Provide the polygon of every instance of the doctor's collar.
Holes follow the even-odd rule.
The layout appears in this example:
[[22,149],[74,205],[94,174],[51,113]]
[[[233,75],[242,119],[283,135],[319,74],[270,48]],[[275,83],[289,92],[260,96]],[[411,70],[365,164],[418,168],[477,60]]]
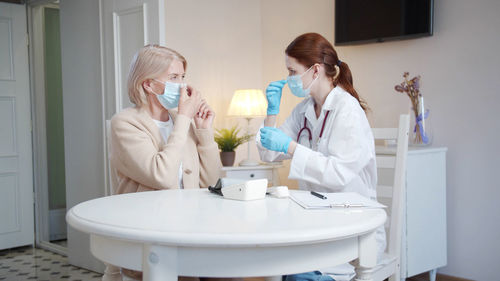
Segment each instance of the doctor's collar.
[[303,102],[304,106],[302,106],[299,112],[300,113],[305,113],[309,107],[314,106],[314,99],[310,96],[305,99],[305,100],[301,102],[302,104]]
[[[334,101],[335,99],[336,93],[339,93],[344,90],[340,87],[340,86],[336,86],[331,90],[326,99],[325,102],[322,107],[322,111],[334,110],[335,103]],[[314,107],[315,101],[314,103],[314,99],[310,96],[304,101],[305,105],[301,108],[300,113],[305,113],[309,107]]]
[[339,86],[337,86],[332,89],[332,90],[328,95],[323,105],[322,110],[326,110],[326,111],[334,109],[336,96],[341,92],[344,90]]

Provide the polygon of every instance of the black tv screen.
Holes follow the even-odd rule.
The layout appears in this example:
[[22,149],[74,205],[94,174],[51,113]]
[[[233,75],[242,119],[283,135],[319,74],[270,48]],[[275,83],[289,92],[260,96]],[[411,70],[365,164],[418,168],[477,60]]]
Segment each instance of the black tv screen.
[[335,45],[350,45],[391,40],[413,38],[432,35],[433,25],[433,0],[336,0],[335,5]]

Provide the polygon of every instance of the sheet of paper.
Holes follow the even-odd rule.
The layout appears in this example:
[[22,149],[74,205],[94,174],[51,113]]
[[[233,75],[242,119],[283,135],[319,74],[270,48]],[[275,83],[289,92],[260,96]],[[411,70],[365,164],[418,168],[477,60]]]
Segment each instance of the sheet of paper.
[[294,190],[290,192],[290,198],[298,204],[303,207],[307,209],[324,208],[384,208],[387,207],[375,201],[365,197],[357,193],[353,192],[347,192],[329,193],[317,192],[327,197],[327,199],[322,199],[315,196],[310,193],[310,191]]

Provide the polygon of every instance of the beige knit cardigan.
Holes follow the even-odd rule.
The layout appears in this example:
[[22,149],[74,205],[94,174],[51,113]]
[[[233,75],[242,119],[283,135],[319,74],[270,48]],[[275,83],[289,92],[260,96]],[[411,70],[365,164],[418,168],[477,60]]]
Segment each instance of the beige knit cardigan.
[[112,184],[115,194],[165,189],[179,189],[179,168],[182,161],[183,174],[182,181],[185,189],[190,189],[204,187],[215,184],[220,175],[222,166],[217,145],[214,140],[212,129],[196,129],[191,119],[172,110],[168,110],[175,124],[166,144],[164,141],[157,126],[146,110],[134,107],[126,109],[115,115],[111,121],[111,158]]

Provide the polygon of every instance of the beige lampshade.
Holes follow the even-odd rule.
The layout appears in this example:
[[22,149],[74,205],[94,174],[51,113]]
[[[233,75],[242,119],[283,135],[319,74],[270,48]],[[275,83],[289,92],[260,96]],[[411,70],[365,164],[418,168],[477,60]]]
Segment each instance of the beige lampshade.
[[240,90],[236,90],[232,98],[227,114],[228,116],[239,117],[253,117],[266,116],[267,112],[267,101],[263,94],[262,90],[256,89],[242,89]]

